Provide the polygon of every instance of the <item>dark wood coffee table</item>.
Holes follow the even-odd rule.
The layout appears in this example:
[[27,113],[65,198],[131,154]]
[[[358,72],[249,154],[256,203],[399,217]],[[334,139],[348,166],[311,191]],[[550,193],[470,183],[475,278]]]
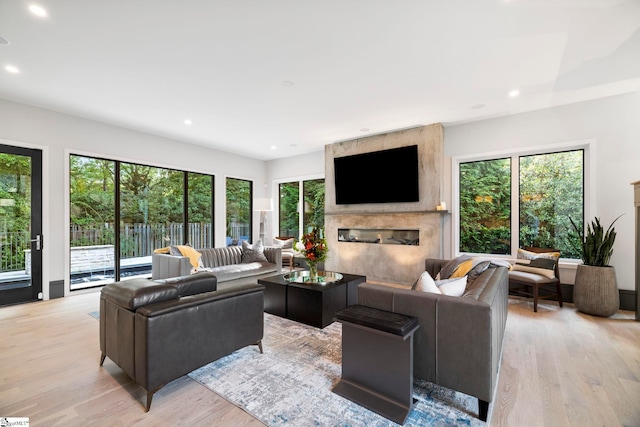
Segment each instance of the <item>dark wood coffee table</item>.
[[366,280],[366,276],[341,273],[342,279],[327,283],[295,283],[286,278],[288,273],[269,277],[257,280],[265,287],[264,296],[264,311],[276,315],[316,327],[323,328],[333,322],[337,311],[357,303],[357,286]]

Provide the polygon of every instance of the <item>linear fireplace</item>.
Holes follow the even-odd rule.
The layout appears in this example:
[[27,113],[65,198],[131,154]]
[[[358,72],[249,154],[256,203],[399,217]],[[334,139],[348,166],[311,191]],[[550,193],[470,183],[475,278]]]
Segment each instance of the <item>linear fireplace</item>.
[[369,229],[347,228],[338,228],[338,242],[345,242],[379,244],[406,245],[418,246],[420,243],[419,230],[415,229]]

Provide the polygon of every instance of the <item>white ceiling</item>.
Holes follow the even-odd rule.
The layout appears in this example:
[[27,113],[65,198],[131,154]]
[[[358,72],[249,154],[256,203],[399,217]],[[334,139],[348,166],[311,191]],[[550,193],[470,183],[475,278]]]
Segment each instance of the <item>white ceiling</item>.
[[[0,46],[0,97],[265,160],[320,150],[327,143],[437,122],[447,125],[511,114],[640,90],[640,0],[227,0],[0,0],[0,36],[10,42]],[[47,9],[48,17],[38,19],[27,7],[35,3]],[[21,69],[19,74],[7,73],[3,67],[11,64]],[[521,92],[515,99],[507,95],[514,88]]]

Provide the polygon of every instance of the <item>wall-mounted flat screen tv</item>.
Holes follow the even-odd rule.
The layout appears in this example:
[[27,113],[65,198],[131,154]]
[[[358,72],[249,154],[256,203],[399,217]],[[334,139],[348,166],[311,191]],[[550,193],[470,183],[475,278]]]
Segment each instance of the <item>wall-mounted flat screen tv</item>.
[[390,203],[409,202],[419,202],[418,155],[418,149],[417,145],[398,148],[334,158],[334,168],[336,204]]

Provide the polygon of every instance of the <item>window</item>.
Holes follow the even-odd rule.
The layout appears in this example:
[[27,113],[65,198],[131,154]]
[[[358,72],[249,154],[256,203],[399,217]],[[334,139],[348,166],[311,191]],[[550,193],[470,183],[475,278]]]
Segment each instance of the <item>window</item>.
[[577,223],[583,223],[584,213],[583,196],[584,192],[583,179],[583,149],[565,152],[524,156],[519,157],[519,246],[533,246],[559,249],[564,258],[580,258],[580,254],[568,239],[572,228],[569,217]]
[[459,252],[514,255],[517,247],[532,246],[560,249],[563,258],[579,258],[579,254],[569,240],[569,234],[572,229],[569,217],[578,223],[584,222],[584,148],[569,151],[516,155],[508,157],[458,163],[459,215],[458,222]]
[[299,201],[300,189],[299,182],[293,182],[283,183],[279,184],[279,236],[286,237],[293,237],[297,239],[300,235],[299,230]]
[[213,191],[214,185],[213,176],[203,174],[191,173],[187,173],[188,185],[188,189],[187,193],[188,199],[187,207],[188,207],[189,228],[187,231],[187,241],[195,248],[208,248],[213,247],[213,205],[214,195]]
[[313,179],[288,182],[279,184],[279,235],[298,238],[304,233],[308,232],[313,228],[324,228],[325,185],[324,184],[324,179]]
[[510,254],[511,247],[511,158],[464,163],[460,164],[460,252],[495,254]]
[[304,207],[303,216],[303,229],[306,234],[314,228],[324,228],[324,218],[325,192],[324,179],[311,180],[303,181]]
[[252,182],[247,180],[228,178],[226,180],[226,213],[227,235],[227,246],[239,244],[242,240],[253,241],[252,236]]
[[197,248],[211,247],[213,240],[213,176],[129,163],[70,155],[70,281],[72,290],[101,285],[126,278],[142,276],[147,278],[151,272],[151,257],[154,250],[165,246],[188,243]]
[[71,155],[70,160],[70,284],[72,290],[109,283],[115,281],[115,232],[115,215],[116,211],[115,192],[115,172],[116,162],[100,159]]

